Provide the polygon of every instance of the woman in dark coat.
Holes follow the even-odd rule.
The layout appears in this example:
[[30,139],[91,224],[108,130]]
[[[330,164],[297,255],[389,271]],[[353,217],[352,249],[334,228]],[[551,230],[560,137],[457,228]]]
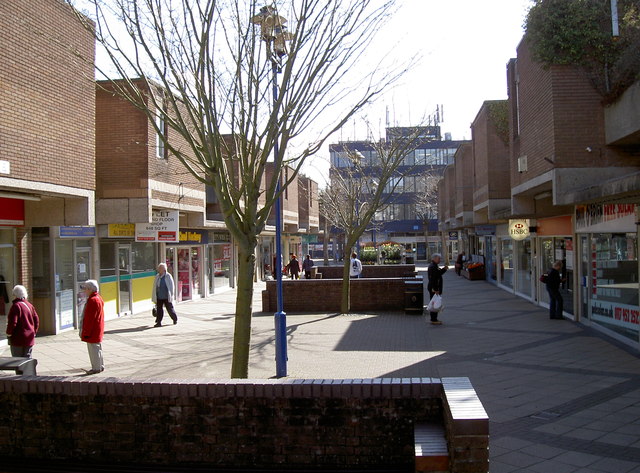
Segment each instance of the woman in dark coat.
[[463,250],[458,256],[456,260],[455,267],[456,274],[461,277],[461,271],[463,266],[465,253]]
[[562,261],[556,261],[553,265],[551,269],[547,274],[546,281],[546,288],[549,295],[550,303],[549,301],[550,319],[563,319],[563,299],[560,291],[560,287],[562,283],[562,277],[560,272],[563,265]]
[[[447,267],[440,268],[439,264],[441,260],[441,255],[436,253],[437,254],[432,255],[432,260],[428,268],[428,284],[427,288],[430,295],[430,300],[436,294],[442,294],[443,283],[442,276],[447,270]],[[435,325],[439,325],[443,323],[438,320],[438,312],[430,312],[431,323]]]
[[6,332],[11,351],[12,357],[22,357],[31,358],[36,335],[39,327],[39,318],[35,308],[27,299],[28,295],[26,288],[20,285],[13,287],[13,293],[14,299],[7,318],[7,323]]

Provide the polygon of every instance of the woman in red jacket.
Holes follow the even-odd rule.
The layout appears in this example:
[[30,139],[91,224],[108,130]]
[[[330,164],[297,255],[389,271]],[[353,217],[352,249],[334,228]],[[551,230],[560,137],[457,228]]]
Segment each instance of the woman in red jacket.
[[101,343],[104,332],[104,301],[98,293],[98,283],[94,280],[86,280],[81,287],[87,296],[87,300],[83,310],[83,314],[81,322],[81,340],[87,343],[92,369],[87,371],[87,374],[95,374],[104,371],[104,366]]
[[32,354],[32,349],[35,342],[35,337],[39,327],[39,320],[38,315],[33,305],[27,301],[28,294],[26,288],[20,285],[16,285],[13,289],[13,293],[14,299],[7,318],[7,325],[6,332],[11,351],[12,357],[22,357],[31,358]]

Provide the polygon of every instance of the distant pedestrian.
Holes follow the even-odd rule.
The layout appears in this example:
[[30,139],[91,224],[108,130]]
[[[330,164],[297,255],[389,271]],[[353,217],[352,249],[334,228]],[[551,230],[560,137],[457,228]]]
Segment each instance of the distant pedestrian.
[[562,261],[556,261],[547,274],[545,283],[549,298],[550,319],[563,319],[563,299],[560,291],[560,287],[563,281],[561,274],[561,272],[563,265]]
[[104,364],[101,344],[104,332],[104,302],[99,293],[99,289],[97,281],[93,280],[87,280],[81,286],[87,298],[82,314],[80,332],[80,337],[87,345],[89,355],[92,368],[86,374],[95,374],[104,371]]
[[33,305],[27,301],[28,295],[26,288],[21,285],[16,285],[12,291],[14,299],[8,314],[6,332],[12,356],[32,358],[32,350],[35,343],[35,337],[39,327],[39,317]]
[[299,279],[300,266],[296,256],[295,254],[292,254],[291,257],[288,267],[291,279]]
[[458,276],[461,276],[461,271],[463,267],[465,252],[463,251],[459,253],[455,263],[455,271]]
[[350,264],[350,278],[359,278],[361,277],[362,269],[362,265],[361,261],[357,258],[357,253],[353,252],[351,255]]
[[[430,299],[434,297],[435,294],[442,295],[443,283],[442,275],[447,271],[447,267],[440,268],[439,265],[441,261],[441,255],[435,252],[432,256],[430,265],[428,267],[428,284],[427,288],[430,295]],[[438,320],[438,312],[430,312],[431,323],[435,325],[440,325],[443,323]]]
[[157,273],[155,277],[152,292],[152,300],[156,305],[156,319],[154,327],[161,327],[164,314],[164,308],[166,308],[169,315],[172,320],[174,325],[176,325],[178,319],[173,304],[175,289],[175,284],[173,278],[170,273],[167,272],[167,267],[165,263],[160,263],[157,268]]
[[311,258],[310,254],[307,254],[304,261],[303,262],[302,267],[306,279],[311,279],[312,275],[311,270],[314,266],[314,262]]

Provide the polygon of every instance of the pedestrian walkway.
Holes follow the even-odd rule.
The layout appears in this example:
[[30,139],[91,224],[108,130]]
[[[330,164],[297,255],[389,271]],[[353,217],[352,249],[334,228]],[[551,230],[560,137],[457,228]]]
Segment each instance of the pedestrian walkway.
[[[422,377],[469,376],[491,418],[491,472],[587,472],[640,472],[640,358],[589,329],[569,321],[549,320],[545,310],[482,281],[469,281],[445,273],[443,326],[431,326],[425,317],[397,314],[288,314],[289,377],[308,378]],[[107,322],[104,343],[106,371],[96,377],[195,379],[229,377],[234,318],[235,292],[231,291],[207,299],[178,304],[179,324],[152,328],[154,320],[148,312]],[[38,338],[34,354],[40,375],[81,376],[90,367],[86,348],[75,331],[56,336]],[[250,372],[252,378],[269,378],[275,374],[273,314],[254,314]],[[259,307],[261,284],[256,287],[253,307]]]

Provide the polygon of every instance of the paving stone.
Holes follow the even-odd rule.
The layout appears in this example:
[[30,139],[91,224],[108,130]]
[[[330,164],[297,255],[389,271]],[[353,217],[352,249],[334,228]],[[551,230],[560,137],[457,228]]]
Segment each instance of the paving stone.
[[626,473],[631,471],[640,466],[636,463],[626,461],[613,458],[604,458],[597,461],[589,466],[594,469],[602,472],[613,473]]
[[579,452],[568,451],[561,454],[554,458],[554,461],[564,463],[578,467],[586,467],[598,461],[602,457],[600,457]]

